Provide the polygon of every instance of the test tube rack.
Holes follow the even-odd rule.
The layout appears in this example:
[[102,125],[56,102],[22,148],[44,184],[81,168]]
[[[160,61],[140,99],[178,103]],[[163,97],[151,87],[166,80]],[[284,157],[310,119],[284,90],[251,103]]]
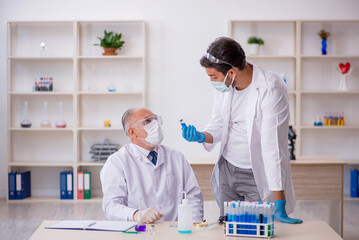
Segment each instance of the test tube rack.
[[272,238],[275,236],[274,233],[274,222],[268,224],[260,223],[255,223],[233,222],[224,222],[224,234],[227,236],[242,236],[246,237],[265,238]]
[[274,237],[274,204],[265,202],[239,201],[225,201],[224,204],[224,234],[227,236],[238,236],[266,238],[270,238]]

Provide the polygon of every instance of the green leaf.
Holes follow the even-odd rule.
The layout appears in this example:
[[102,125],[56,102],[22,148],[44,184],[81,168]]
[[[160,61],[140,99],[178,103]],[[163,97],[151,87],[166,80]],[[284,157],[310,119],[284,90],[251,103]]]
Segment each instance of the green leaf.
[[104,32],[104,37],[102,38],[98,37],[99,41],[100,39],[100,44],[95,44],[93,45],[104,47],[112,47],[117,49],[121,49],[121,48],[125,42],[123,41],[121,41],[122,33],[115,33],[114,35],[114,32],[107,32],[105,29]]

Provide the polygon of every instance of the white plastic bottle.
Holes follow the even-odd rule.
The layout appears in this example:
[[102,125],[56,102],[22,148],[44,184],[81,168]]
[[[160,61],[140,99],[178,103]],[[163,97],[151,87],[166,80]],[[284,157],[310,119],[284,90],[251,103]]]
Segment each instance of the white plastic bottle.
[[182,205],[181,203],[178,207],[178,232],[181,233],[191,233],[192,231],[192,227],[193,223],[192,218],[192,205],[190,205],[188,200],[186,196],[186,192],[181,192],[185,194],[185,196],[183,200],[182,198]]

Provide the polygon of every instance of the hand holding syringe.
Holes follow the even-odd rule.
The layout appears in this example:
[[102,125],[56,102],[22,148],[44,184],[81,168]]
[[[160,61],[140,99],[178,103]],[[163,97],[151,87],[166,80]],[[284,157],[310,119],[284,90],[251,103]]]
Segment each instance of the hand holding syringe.
[[180,119],[180,123],[182,127],[182,135],[184,139],[190,142],[196,142],[201,143],[205,142],[206,138],[206,136],[204,133],[197,131],[195,127],[192,125],[188,125],[188,126],[184,123],[183,119]]

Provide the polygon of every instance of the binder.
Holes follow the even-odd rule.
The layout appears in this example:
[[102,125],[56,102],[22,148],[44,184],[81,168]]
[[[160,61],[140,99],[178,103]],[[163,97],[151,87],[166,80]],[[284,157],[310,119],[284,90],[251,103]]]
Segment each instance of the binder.
[[67,172],[60,172],[60,199],[67,199]]
[[9,191],[9,200],[10,200],[16,199],[16,173],[12,172],[11,172],[9,173],[8,174],[8,179],[9,189],[8,187]]
[[351,170],[351,197],[354,198],[358,197],[359,196],[358,189],[358,170],[354,169],[355,170]]
[[30,180],[30,171],[26,171],[28,172],[16,172],[16,199],[23,199],[31,196],[31,192],[30,185],[31,187]]
[[78,178],[77,187],[78,185],[77,194],[78,194],[77,199],[84,199],[84,172],[78,172]]
[[91,199],[91,172],[84,172],[84,199]]
[[67,172],[67,199],[73,199],[73,173],[71,172]]

